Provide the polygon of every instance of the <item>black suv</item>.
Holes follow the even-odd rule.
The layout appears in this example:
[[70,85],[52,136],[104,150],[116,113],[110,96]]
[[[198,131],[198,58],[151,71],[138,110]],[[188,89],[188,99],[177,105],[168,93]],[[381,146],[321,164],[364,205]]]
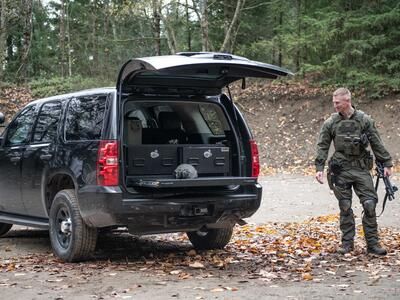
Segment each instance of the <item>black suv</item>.
[[257,146],[243,117],[230,98],[220,91],[231,83],[249,77],[275,78],[289,74],[287,70],[272,65],[251,61],[242,57],[218,53],[181,53],[177,55],[141,58],[129,60],[120,71],[116,88],[93,89],[34,101],[21,110],[5,129],[0,139],[0,235],[7,233],[13,224],[18,224],[49,229],[53,252],[64,261],[76,261],[88,258],[95,250],[98,230],[125,226],[133,235],[174,232],[186,232],[194,247],[201,249],[222,248],[230,241],[234,224],[244,224],[242,219],[250,216],[259,208],[262,188],[257,182],[259,163]]

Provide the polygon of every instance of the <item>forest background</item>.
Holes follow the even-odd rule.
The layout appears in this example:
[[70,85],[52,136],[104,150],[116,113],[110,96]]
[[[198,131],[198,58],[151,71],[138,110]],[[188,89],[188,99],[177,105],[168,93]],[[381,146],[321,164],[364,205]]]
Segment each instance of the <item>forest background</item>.
[[[330,95],[335,87],[345,85],[353,91],[357,103],[364,103],[362,108],[376,117],[385,142],[396,160],[400,160],[400,127],[398,115],[400,111],[400,1],[394,0],[165,0],[0,0],[0,109],[9,118],[28,101],[42,97],[80,89],[104,86],[114,86],[119,69],[129,58],[157,55],[164,55],[187,51],[217,51],[230,53],[288,68],[297,75],[271,84],[257,82],[244,91],[237,92],[237,103],[243,110],[261,147],[261,160],[265,165],[286,166],[312,165],[316,136],[322,121],[331,112]],[[366,99],[370,99],[372,104],[366,107]]]
[[185,51],[215,51],[228,52],[285,67],[295,72],[300,79],[306,78],[318,84],[345,84],[350,87],[363,87],[373,98],[400,90],[400,3],[396,0],[185,0],[62,0],[55,1],[30,0],[0,0],[0,82],[31,84],[35,90],[53,83],[64,84],[71,82],[92,86],[115,82],[119,68],[128,58],[168,54]]

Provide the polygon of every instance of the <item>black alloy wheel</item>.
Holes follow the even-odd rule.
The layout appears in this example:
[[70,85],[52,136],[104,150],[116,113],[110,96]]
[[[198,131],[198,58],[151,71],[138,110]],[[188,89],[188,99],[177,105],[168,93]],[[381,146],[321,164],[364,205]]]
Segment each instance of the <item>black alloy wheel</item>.
[[57,239],[59,243],[64,249],[68,249],[69,246],[71,242],[72,223],[71,221],[70,212],[67,206],[65,205],[61,205],[58,210],[56,216],[56,233]]
[[89,227],[84,221],[80,213],[77,197],[74,190],[62,190],[56,194],[50,210],[49,219],[49,231],[50,239],[54,253],[61,259],[67,262],[75,262],[84,260],[90,258],[95,249],[97,240],[97,228]]

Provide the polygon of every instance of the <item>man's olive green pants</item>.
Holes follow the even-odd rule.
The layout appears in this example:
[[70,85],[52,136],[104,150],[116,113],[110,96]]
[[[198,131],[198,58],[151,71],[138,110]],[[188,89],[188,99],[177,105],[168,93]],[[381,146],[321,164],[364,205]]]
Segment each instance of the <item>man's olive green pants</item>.
[[353,212],[351,208],[352,204],[352,187],[363,205],[364,211],[362,221],[365,236],[368,247],[370,247],[378,244],[378,238],[376,214],[375,208],[378,201],[378,197],[374,187],[374,185],[370,171],[356,167],[350,169],[342,170],[340,174],[336,178],[335,188],[333,190],[336,197],[338,199],[340,211],[340,228],[342,232],[342,245],[352,245],[354,240],[355,232],[355,224]]

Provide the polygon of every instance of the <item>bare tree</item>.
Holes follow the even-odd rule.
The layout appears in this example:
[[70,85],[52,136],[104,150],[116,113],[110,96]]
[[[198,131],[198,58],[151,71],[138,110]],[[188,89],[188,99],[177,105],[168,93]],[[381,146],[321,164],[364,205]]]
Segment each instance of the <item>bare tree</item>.
[[27,77],[28,57],[30,50],[32,39],[32,32],[33,28],[32,23],[32,19],[33,5],[32,0],[21,1],[25,4],[21,7],[23,16],[23,27],[22,50],[21,63],[16,73],[18,79],[24,81]]
[[3,69],[5,66],[6,53],[7,43],[7,29],[8,31],[7,24],[7,17],[8,13],[7,6],[7,0],[1,0],[0,3],[1,6],[0,11],[0,80],[2,80],[3,76]]
[[186,18],[187,36],[187,47],[188,51],[191,51],[191,23],[189,17],[189,13],[188,0],[185,0],[185,8]]
[[152,31],[153,29],[154,44],[155,54],[157,55],[161,55],[161,25],[160,27],[161,19],[161,1],[163,0],[152,0],[153,18],[153,22]]
[[201,34],[202,40],[202,51],[209,51],[211,47],[210,48],[209,31],[208,10],[208,0],[193,0],[193,9],[197,16],[200,23]]
[[299,70],[300,68],[301,52],[301,36],[302,18],[301,13],[302,15],[302,0],[297,0],[296,3],[297,24],[297,46],[295,60],[296,66],[296,70]]
[[60,22],[59,37],[60,57],[61,63],[60,61],[61,72],[61,76],[64,77],[65,75],[66,52],[65,41],[66,37],[65,24],[65,0],[61,0],[60,7],[60,17],[59,15]]
[[66,6],[66,30],[67,44],[67,48],[68,68],[68,76],[71,77],[72,75],[72,51],[71,44],[70,27],[69,8],[69,0]]
[[245,0],[237,0],[236,5],[235,11],[232,18],[230,23],[226,31],[224,40],[220,49],[221,52],[232,52],[234,43],[235,38],[236,40],[237,31],[234,30],[238,23],[241,12],[242,11],[245,4]]
[[171,53],[171,54],[175,54],[177,51],[177,45],[178,45],[176,37],[175,31],[172,24],[173,23],[172,19],[171,21],[172,15],[169,9],[169,5],[174,4],[176,6],[177,6],[177,2],[170,2],[169,4],[164,7],[165,14],[163,14],[161,8],[160,11],[160,15],[166,30],[166,34],[168,46]]

